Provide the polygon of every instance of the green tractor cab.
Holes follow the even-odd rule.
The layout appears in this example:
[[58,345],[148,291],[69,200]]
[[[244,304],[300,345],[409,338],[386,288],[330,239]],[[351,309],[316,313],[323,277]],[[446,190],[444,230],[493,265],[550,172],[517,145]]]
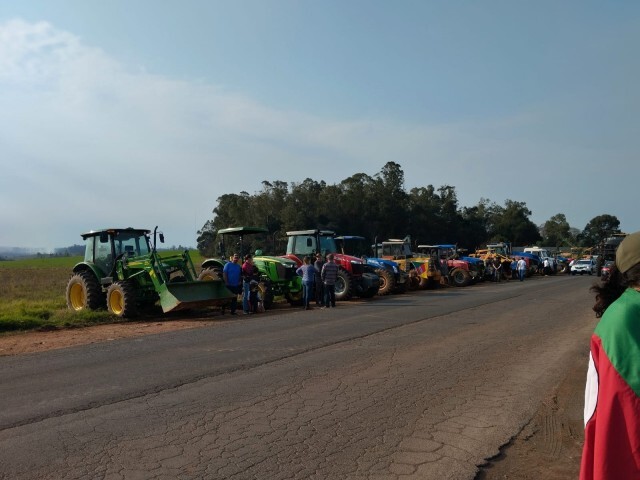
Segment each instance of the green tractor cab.
[[75,265],[66,289],[67,306],[73,310],[108,308],[109,312],[119,317],[133,317],[141,310],[152,307],[159,299],[163,312],[211,306],[225,306],[234,295],[224,286],[223,281],[199,282],[191,259],[187,250],[179,254],[160,255],[155,248],[158,232],[160,243],[164,241],[163,234],[155,228],[153,235],[154,239],[152,244],[150,230],[129,228],[115,228],[93,231],[82,234],[85,244],[85,255],[83,261]]
[[[301,277],[296,274],[297,264],[293,261],[282,257],[262,255],[262,251],[257,251],[253,256],[254,264],[258,269],[260,276],[259,289],[264,308],[267,309],[271,307],[276,297],[282,297],[292,305],[301,305],[303,292],[302,281]],[[251,235],[267,234],[269,230],[259,227],[242,226],[222,229],[217,232],[220,237],[219,248],[220,258],[207,259],[202,264],[202,270],[199,276],[200,280],[221,279],[224,266],[228,261],[226,249],[235,247],[242,258],[246,254],[244,242],[244,237]],[[237,241],[233,242],[229,239],[236,237]]]

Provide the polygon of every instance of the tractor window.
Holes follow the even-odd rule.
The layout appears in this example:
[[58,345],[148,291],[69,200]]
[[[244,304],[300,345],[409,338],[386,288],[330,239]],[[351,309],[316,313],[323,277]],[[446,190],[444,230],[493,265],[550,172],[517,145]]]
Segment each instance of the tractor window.
[[149,252],[148,244],[145,236],[136,233],[120,232],[117,237],[115,242],[116,256],[125,253],[129,256],[136,256],[147,255]]
[[96,241],[95,248],[95,254],[94,263],[106,273],[111,271],[112,264],[113,258],[112,259],[111,245],[109,241],[109,237],[108,236],[105,242],[104,239],[100,237],[93,237]]
[[370,256],[370,251],[367,242],[362,239],[350,239],[344,241],[345,245],[345,253],[346,253],[359,258],[366,256]]
[[94,255],[95,239],[96,237],[91,236],[93,237],[88,237],[86,240],[84,261],[87,262],[93,262]]
[[393,257],[403,257],[404,255],[402,246],[404,245],[400,244],[384,244],[383,247],[383,254],[384,256]]
[[336,243],[334,237],[320,237],[320,251],[323,256],[329,253],[336,253],[338,252]]
[[296,255],[312,255],[315,251],[315,238],[312,236],[304,236],[298,238],[296,242]]

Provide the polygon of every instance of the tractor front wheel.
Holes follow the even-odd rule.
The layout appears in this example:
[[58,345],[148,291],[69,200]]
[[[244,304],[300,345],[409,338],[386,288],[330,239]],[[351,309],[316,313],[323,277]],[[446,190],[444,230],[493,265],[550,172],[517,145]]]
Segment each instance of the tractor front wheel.
[[288,291],[285,295],[286,300],[288,301],[290,305],[294,307],[303,305],[303,290],[300,290],[294,293]]
[[378,295],[387,295],[393,292],[396,286],[395,278],[392,272],[385,269],[378,269],[374,272],[379,276],[380,286],[378,290]]
[[469,272],[460,268],[456,268],[450,273],[450,277],[454,286],[458,287],[465,287],[471,283],[471,276]]
[[72,275],[68,283],[66,290],[66,299],[68,308],[76,311],[80,311],[86,309],[94,310],[105,307],[105,296],[101,289],[97,279],[93,273],[88,271],[82,271]]
[[274,298],[273,291],[270,282],[260,281],[258,285],[259,292],[262,299],[263,306],[265,310],[271,308],[273,304]]
[[107,293],[107,305],[109,313],[121,318],[126,318],[135,317],[137,314],[137,308],[134,288],[129,282],[116,282],[109,286]]
[[343,301],[348,300],[352,297],[353,281],[351,274],[344,269],[340,268],[338,272],[337,278],[335,284],[335,297],[337,301]]

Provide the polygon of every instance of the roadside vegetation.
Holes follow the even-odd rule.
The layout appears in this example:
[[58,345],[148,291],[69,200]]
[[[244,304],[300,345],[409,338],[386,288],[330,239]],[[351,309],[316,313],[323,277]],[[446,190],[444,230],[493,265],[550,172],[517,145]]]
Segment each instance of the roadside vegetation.
[[[80,327],[104,323],[114,323],[124,321],[109,314],[106,310],[74,312],[67,308],[65,298],[66,287],[74,265],[83,260],[81,256],[57,257],[43,257],[6,261],[0,261],[0,334],[8,332],[41,329],[69,328]],[[196,251],[189,251],[197,268],[203,260]]]

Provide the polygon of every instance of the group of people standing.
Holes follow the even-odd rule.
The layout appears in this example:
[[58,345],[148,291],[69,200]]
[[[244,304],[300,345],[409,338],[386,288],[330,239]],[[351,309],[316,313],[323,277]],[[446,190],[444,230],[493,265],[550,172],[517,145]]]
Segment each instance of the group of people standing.
[[[304,257],[303,264],[295,272],[302,277],[303,289],[303,304],[305,309],[311,309],[311,299],[315,299],[316,305],[323,308],[336,306],[335,287],[339,269],[333,254],[328,254],[325,262],[320,253],[315,255],[315,260],[312,264],[312,257],[308,256]],[[245,255],[244,262],[241,266],[239,254],[234,254],[231,261],[226,263],[223,269],[223,280],[227,288],[236,295],[242,294],[242,308],[245,315],[256,313],[259,308],[258,287],[260,274],[253,262],[252,254]],[[230,315],[237,315],[237,299],[235,295],[230,302]]]
[[[503,278],[510,278],[513,280],[518,279],[523,282],[526,276],[527,266],[526,262],[522,256],[518,259],[512,257],[511,261],[507,260],[502,261],[496,257],[495,259],[486,261],[485,268],[485,275],[490,276],[495,282],[499,282]],[[507,271],[508,268],[510,271],[510,277]]]
[[[243,313],[246,315],[257,313],[259,306],[258,292],[259,274],[257,267],[253,264],[253,257],[249,254],[245,255],[244,262],[241,266],[239,263],[240,258],[238,254],[234,254],[231,262],[227,262],[223,269],[223,279],[226,286],[231,292],[237,295],[242,293],[242,303]],[[237,305],[237,299],[235,295],[231,300],[230,307],[230,311],[231,315],[236,315]]]
[[313,262],[311,256],[304,256],[303,263],[295,272],[302,277],[303,287],[303,305],[305,310],[311,309],[311,300],[315,299],[316,306],[323,308],[330,308],[336,306],[335,285],[338,275],[339,268],[335,261],[334,254],[328,254],[325,262],[320,253],[317,253]]

